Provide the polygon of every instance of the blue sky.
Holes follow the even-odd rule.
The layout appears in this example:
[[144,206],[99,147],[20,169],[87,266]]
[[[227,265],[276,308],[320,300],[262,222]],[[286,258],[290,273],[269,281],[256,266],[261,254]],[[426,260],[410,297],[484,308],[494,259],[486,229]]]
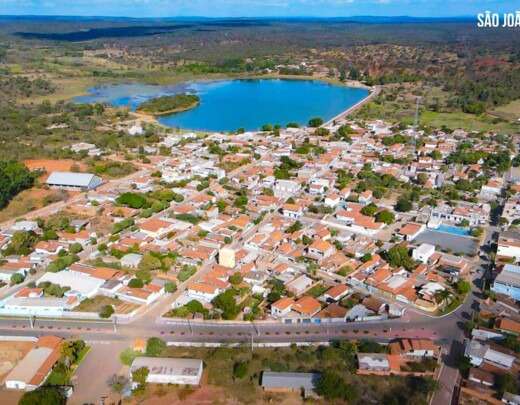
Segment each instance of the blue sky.
[[366,15],[389,16],[466,16],[489,10],[495,12],[514,11],[520,8],[520,0],[0,0],[0,14],[66,15],[97,16],[162,17],[188,16],[232,17],[271,16],[317,16],[321,17]]

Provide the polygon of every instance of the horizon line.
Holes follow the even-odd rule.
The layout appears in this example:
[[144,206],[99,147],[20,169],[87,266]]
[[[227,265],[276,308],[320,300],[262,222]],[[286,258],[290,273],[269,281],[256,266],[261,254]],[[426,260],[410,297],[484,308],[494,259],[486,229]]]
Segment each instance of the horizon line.
[[64,14],[0,14],[0,18],[5,17],[51,17],[84,18],[119,18],[139,20],[152,19],[172,19],[176,18],[209,19],[291,19],[305,18],[314,19],[325,19],[327,20],[353,18],[399,18],[422,19],[459,19],[476,18],[476,15],[467,15],[433,16],[403,15],[355,15],[333,16],[298,15],[268,15],[246,16],[209,16],[199,15],[155,16],[139,17],[120,15],[86,15]]

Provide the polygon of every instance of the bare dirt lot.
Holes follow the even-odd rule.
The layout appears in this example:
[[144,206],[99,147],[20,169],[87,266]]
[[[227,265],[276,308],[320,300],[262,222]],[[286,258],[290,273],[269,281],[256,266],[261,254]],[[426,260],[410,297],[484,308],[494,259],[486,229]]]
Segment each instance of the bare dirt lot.
[[38,159],[34,160],[28,160],[24,161],[25,166],[31,170],[43,170],[47,173],[40,178],[40,181],[45,181],[51,172],[56,171],[71,171],[74,167],[78,167],[79,171],[83,171],[87,168],[85,164],[71,159],[56,160],[48,159]]
[[0,341],[0,380],[3,385],[4,379],[7,375],[15,366],[34,346],[34,342],[16,341]]

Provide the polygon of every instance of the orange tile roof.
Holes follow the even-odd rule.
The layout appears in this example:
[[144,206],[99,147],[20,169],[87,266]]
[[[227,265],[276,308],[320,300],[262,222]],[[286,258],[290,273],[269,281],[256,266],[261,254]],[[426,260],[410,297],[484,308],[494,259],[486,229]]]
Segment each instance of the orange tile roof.
[[325,252],[334,247],[329,243],[328,242],[321,239],[316,239],[309,247],[310,249],[314,249],[323,252]]
[[516,334],[520,334],[520,323],[510,319],[506,318],[501,318],[503,319],[499,319],[497,323],[496,328],[499,329],[512,332]]
[[406,235],[412,235],[416,233],[420,230],[422,226],[421,224],[413,223],[407,223],[399,230],[399,234]]
[[321,303],[314,298],[310,296],[304,296],[294,303],[293,309],[301,314],[310,316],[316,314],[321,308]]
[[140,224],[139,223],[139,228],[146,231],[152,232],[156,232],[162,229],[169,228],[172,224],[169,222],[158,219],[152,218]]
[[272,304],[271,307],[274,307],[281,311],[285,310],[286,309],[295,303],[295,301],[291,298],[287,297],[283,297],[285,298],[282,298]]
[[330,289],[326,291],[326,294],[332,297],[333,298],[339,297],[340,296],[348,291],[348,287],[345,285],[340,284],[330,288]]

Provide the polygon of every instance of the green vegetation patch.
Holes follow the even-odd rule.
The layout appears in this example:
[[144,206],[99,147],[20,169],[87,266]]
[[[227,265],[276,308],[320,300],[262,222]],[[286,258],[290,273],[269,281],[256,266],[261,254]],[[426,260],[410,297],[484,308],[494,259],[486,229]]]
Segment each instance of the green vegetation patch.
[[155,115],[165,115],[188,110],[197,106],[200,102],[199,96],[183,93],[172,96],[163,96],[146,101],[138,106],[137,111]]

